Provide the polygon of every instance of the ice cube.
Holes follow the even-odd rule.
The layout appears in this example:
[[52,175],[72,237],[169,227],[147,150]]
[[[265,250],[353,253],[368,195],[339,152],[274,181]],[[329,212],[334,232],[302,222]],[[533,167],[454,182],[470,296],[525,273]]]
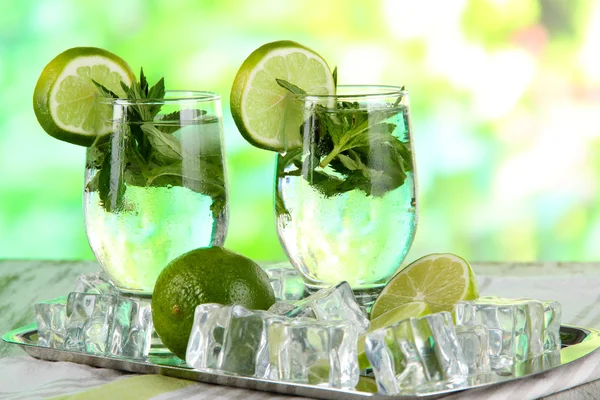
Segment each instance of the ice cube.
[[267,310],[270,312],[274,314],[281,315],[285,315],[296,308],[294,302],[286,301],[277,301]]
[[414,346],[406,340],[396,337],[392,329],[378,329],[368,334],[368,339],[366,340],[365,347],[373,372],[376,377],[376,382],[379,393],[386,394],[412,392],[418,387],[422,387],[426,382],[423,366]]
[[81,351],[94,354],[103,354],[106,352],[108,339],[116,302],[116,297],[111,295],[92,294],[73,292],[68,295],[66,313],[67,317],[66,324],[66,336],[64,346],[65,349],[73,351]]
[[271,311],[278,312],[286,317],[295,318],[305,317],[312,318],[319,320],[338,321],[348,321],[356,328],[359,335],[367,331],[370,323],[363,310],[357,302],[350,286],[347,282],[342,282],[337,285],[329,288],[322,289],[303,299],[293,303],[294,308],[287,309],[277,304]]
[[553,353],[561,348],[560,331],[562,305],[557,301],[547,300],[543,300],[542,303],[544,307],[544,324],[543,343],[544,353]]
[[546,351],[550,352],[556,349],[560,342],[559,336],[560,320],[560,305],[555,302],[544,302],[528,299],[507,299],[495,297],[481,297],[475,300],[459,302],[455,307],[455,317],[457,325],[485,325],[488,329],[490,362],[492,370],[502,374],[514,374],[516,370],[520,368],[521,363],[531,364],[530,360],[539,359]]
[[150,301],[128,297],[116,296],[116,303],[108,340],[108,348],[107,353],[112,356],[123,357],[130,359],[141,359],[146,357],[149,353],[152,341],[153,325]]
[[238,305],[228,306],[223,306],[215,304],[203,304],[196,307],[194,322],[186,353],[186,364],[198,369],[216,369],[247,376],[264,377],[268,372],[269,363],[267,327],[271,319],[282,319],[282,317],[263,311],[250,311]]
[[270,283],[274,291],[275,296],[277,300],[296,300],[301,299],[304,295],[304,282],[298,271],[292,268],[287,267],[273,267],[271,268],[266,268],[265,271],[269,276]]
[[487,327],[482,325],[460,326],[455,327],[459,344],[462,350],[469,372],[470,377],[483,374],[491,373],[489,357],[489,346],[488,331]]
[[95,272],[81,275],[77,278],[74,292],[86,293],[95,294],[116,294],[117,292],[115,288],[109,280],[108,276],[103,272]]
[[301,318],[293,319],[263,311],[251,311],[237,305],[225,306],[214,304],[203,304],[196,307],[194,321],[186,353],[186,364],[198,369],[214,369],[242,375],[304,383],[317,384],[348,388],[354,387],[359,375],[356,348],[358,334],[351,321],[319,321]]
[[468,375],[468,367],[459,344],[454,325],[450,313],[442,312],[418,318],[411,318],[403,320],[391,326],[375,330],[367,334],[365,346],[367,356],[372,366],[380,394],[388,395],[460,388],[465,385]]
[[554,350],[556,351],[544,353],[540,356],[528,359],[519,363],[515,363],[511,372],[511,376],[520,377],[537,373],[542,372],[561,365],[560,358],[560,350]]
[[268,331],[267,328],[272,319],[279,319],[272,314],[262,311],[250,311],[238,305],[233,305],[231,309],[229,324],[224,338],[221,359],[220,368],[226,371],[233,372],[241,375],[263,377],[267,372],[269,365]]
[[51,300],[39,302],[35,304],[35,308],[37,324],[38,340],[38,345],[41,346],[55,348],[62,348],[65,339],[66,301],[66,297],[60,297]]
[[268,333],[270,361],[269,378],[291,382],[327,386],[337,388],[353,389],[358,382],[359,374],[356,345],[358,337],[356,331],[348,321],[318,321],[303,318],[271,320]]
[[230,307],[223,306],[218,304],[201,304],[196,307],[195,311],[194,320],[186,352],[186,363],[191,366],[198,369],[216,369],[220,368],[219,359],[223,345],[225,332],[229,325],[230,317]]
[[85,352],[93,354],[138,359],[146,357],[150,351],[153,329],[150,301],[117,295],[73,292],[67,298],[65,327],[66,333],[63,348],[67,350]]

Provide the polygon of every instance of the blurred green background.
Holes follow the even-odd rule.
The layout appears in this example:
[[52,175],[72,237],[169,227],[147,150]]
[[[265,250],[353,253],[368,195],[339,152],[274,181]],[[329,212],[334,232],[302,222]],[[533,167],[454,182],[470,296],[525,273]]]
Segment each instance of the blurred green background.
[[284,259],[275,231],[272,203],[274,154],[247,145],[236,130],[229,111],[228,95],[238,67],[254,49],[271,40],[292,39],[313,48],[339,70],[339,83],[405,84],[410,91],[419,187],[420,214],[416,240],[407,260],[432,252],[454,252],[470,260],[546,260],[587,261],[600,259],[600,156],[600,0],[423,0],[419,1],[309,0],[282,1],[154,0],[24,0],[2,2],[0,18],[0,258],[92,259],[85,235],[82,202],[85,149],[49,138],[38,125],[31,106],[32,91],[43,67],[57,54],[72,46],[99,46],[124,57],[136,71],[142,65],[152,81],[165,75],[167,88],[212,90],[222,93],[230,190],[230,228],[226,246],[258,260]]

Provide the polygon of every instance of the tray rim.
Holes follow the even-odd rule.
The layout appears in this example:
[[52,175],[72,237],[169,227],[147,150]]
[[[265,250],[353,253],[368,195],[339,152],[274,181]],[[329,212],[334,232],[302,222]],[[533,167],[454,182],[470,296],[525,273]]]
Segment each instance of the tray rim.
[[37,323],[32,323],[3,334],[2,339],[5,343],[17,345],[32,357],[43,360],[52,361],[68,361],[92,366],[112,369],[135,373],[158,374],[183,379],[227,386],[271,392],[282,394],[328,399],[437,399],[447,395],[465,390],[479,389],[517,380],[525,379],[560,368],[572,362],[583,358],[600,349],[600,330],[569,325],[561,325],[561,329],[572,329],[585,336],[577,344],[567,345],[560,350],[561,364],[555,367],[519,377],[514,377],[504,380],[477,385],[466,388],[452,389],[424,394],[406,395],[383,395],[376,393],[339,389],[313,385],[294,383],[247,377],[216,371],[203,371],[184,366],[174,366],[146,361],[103,356],[50,348],[27,342],[25,338],[37,333]]

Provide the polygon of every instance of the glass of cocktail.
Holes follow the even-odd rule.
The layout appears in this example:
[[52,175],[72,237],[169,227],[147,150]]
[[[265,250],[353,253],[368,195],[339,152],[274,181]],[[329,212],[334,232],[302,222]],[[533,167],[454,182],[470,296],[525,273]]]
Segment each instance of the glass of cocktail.
[[100,116],[97,129],[102,132],[87,151],[84,202],[86,229],[90,245],[98,261],[115,286],[122,292],[138,296],[150,296],[159,273],[174,258],[195,248],[222,245],[225,239],[228,223],[227,195],[220,96],[212,92],[189,91],[167,91],[164,98],[122,99],[100,98],[96,109]]
[[309,289],[317,289],[345,281],[351,285],[358,300],[365,305],[371,303],[385,284],[400,267],[413,241],[417,223],[416,185],[408,95],[404,88],[389,86],[346,86],[340,85],[334,95],[315,95],[289,92],[284,121],[297,126],[298,115],[303,115],[298,143],[287,142],[285,151],[277,156],[275,206],[279,239],[293,266],[301,272]]

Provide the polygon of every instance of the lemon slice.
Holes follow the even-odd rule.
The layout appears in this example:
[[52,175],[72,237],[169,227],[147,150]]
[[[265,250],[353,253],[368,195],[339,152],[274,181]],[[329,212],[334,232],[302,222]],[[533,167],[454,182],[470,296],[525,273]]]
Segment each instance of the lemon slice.
[[250,143],[260,148],[276,151],[283,151],[302,146],[299,128],[303,121],[303,115],[300,104],[292,103],[287,90],[278,85],[275,79],[282,79],[303,89],[309,94],[322,95],[333,94],[335,89],[333,77],[327,64],[322,57],[310,49],[292,41],[276,41],[264,45],[255,50],[243,63],[234,80],[230,100],[232,116],[242,136]]
[[402,304],[414,301],[425,301],[430,307],[432,312],[447,311],[452,311],[453,307],[458,301],[476,299],[479,295],[475,274],[467,261],[453,254],[432,254],[418,259],[396,274],[384,288],[373,305],[371,312],[372,319]]
[[[388,311],[371,320],[369,330],[369,332],[373,331],[377,329],[393,325],[402,320],[413,317],[419,317],[427,315],[431,313],[431,309],[428,304],[422,301],[414,301],[403,304]],[[365,334],[359,338],[357,348],[359,367],[361,370],[365,369],[370,365],[365,352]]]
[[33,102],[34,111],[39,123],[46,132],[56,138],[70,143],[87,146],[91,145],[97,135],[106,133],[110,131],[111,125],[106,121],[110,119],[112,109],[107,105],[100,107],[96,107],[95,97],[101,94],[93,83],[92,79],[108,88],[120,97],[126,96],[119,82],[123,81],[129,87],[135,80],[135,75],[130,66],[122,59],[114,54],[102,49],[91,47],[75,47],[67,50],[57,56],[46,65],[39,78],[34,91]]

